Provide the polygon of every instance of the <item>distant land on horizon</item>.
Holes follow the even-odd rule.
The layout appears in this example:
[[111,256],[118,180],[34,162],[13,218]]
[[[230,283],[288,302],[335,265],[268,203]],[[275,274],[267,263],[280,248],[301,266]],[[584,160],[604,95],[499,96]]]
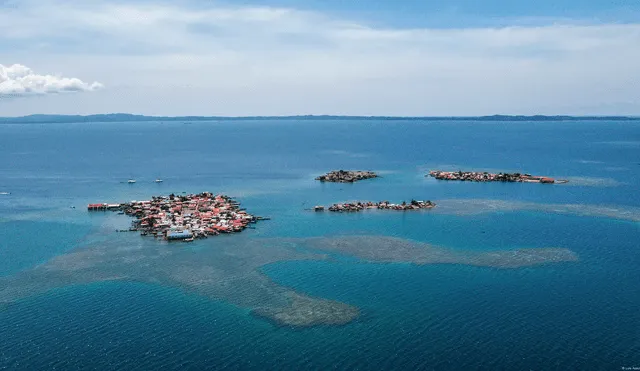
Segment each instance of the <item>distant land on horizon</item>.
[[120,113],[111,114],[77,115],[55,115],[39,114],[17,117],[0,117],[0,123],[71,123],[94,122],[120,122],[177,121],[197,121],[262,120],[379,120],[400,120],[415,121],[419,120],[440,121],[559,121],[595,120],[599,121],[610,120],[640,121],[640,116],[602,116],[538,115],[502,115],[480,116],[426,116],[422,117],[416,116],[359,116],[323,115],[264,116],[172,116],[150,116]]

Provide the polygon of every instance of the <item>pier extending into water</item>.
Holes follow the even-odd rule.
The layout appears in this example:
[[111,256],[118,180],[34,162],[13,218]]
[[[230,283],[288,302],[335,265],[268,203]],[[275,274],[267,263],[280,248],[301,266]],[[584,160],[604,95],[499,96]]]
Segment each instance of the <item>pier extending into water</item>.
[[207,192],[196,194],[184,195],[154,196],[151,200],[143,201],[135,201],[119,204],[88,204],[88,211],[117,211],[135,218],[132,224],[131,231],[140,231],[142,235],[151,235],[169,240],[180,240],[191,241],[195,238],[204,238],[222,233],[229,233],[240,232],[256,221],[267,219],[251,215],[239,207],[240,203],[225,195],[217,195]]
[[[430,209],[434,208],[436,204],[430,200],[424,201],[411,200],[410,202],[403,202],[399,204],[391,203],[388,201],[372,202],[368,201],[362,202],[337,203],[330,206],[325,209],[332,212],[358,212],[369,209],[388,210],[409,211],[413,210]],[[316,206],[313,210],[320,212],[325,210],[324,206]]]
[[431,170],[428,175],[439,180],[464,181],[481,182],[518,182],[537,183],[550,184],[557,183],[559,184],[569,182],[566,180],[562,180],[544,176],[535,176],[530,174],[512,173],[500,173],[478,172],[448,171]]

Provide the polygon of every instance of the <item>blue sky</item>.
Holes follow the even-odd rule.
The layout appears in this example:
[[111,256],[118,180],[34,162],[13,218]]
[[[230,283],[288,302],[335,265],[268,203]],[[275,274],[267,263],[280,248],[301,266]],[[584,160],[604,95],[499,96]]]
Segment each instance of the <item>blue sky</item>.
[[140,0],[136,1],[0,0],[0,117],[39,113],[83,114],[113,112],[127,112],[158,115],[278,115],[301,114],[400,115],[565,114],[611,114],[640,115],[640,67],[640,1],[577,1],[573,0],[511,1],[324,0],[174,1]]
[[570,19],[609,22],[633,22],[639,20],[640,2],[633,0],[613,0],[609,1],[595,0],[538,0],[534,1],[476,0],[403,0],[398,1],[382,0],[353,1],[337,0],[308,0],[304,1],[288,0],[259,0],[251,2],[244,1],[240,3],[312,9],[397,27],[436,27],[445,28],[508,25],[520,21],[534,23],[536,17],[542,22],[552,19]]

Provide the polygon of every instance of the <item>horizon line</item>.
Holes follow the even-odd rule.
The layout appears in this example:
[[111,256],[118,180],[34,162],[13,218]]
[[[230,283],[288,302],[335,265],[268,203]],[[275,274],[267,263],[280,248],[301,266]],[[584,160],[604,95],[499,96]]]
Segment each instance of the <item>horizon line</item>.
[[257,117],[262,118],[301,117],[359,117],[375,118],[379,117],[388,118],[467,118],[490,117],[575,117],[579,118],[586,117],[615,117],[640,118],[640,114],[622,114],[618,115],[612,114],[500,114],[460,115],[389,115],[343,114],[296,114],[274,115],[196,115],[192,114],[184,115],[167,115],[145,114],[121,112],[112,112],[108,113],[72,114],[43,113],[39,113],[15,116],[0,116],[0,119],[11,119],[48,116],[49,117],[80,117],[103,116],[116,116],[114,115],[137,117],[162,118],[176,118],[191,117],[206,118],[210,117],[217,118],[253,118]]

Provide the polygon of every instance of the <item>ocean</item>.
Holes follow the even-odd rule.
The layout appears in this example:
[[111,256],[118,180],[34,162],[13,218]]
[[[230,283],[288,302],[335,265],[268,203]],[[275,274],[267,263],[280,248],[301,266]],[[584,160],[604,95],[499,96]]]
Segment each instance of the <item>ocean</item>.
[[[0,370],[46,370],[355,369],[436,369],[530,369],[601,370],[640,366],[640,121],[492,122],[488,121],[316,120],[272,120],[245,121],[0,124],[0,193],[0,224]],[[114,230],[129,227],[130,217],[109,212],[86,212],[87,203],[141,200],[157,195],[203,192],[225,193],[238,199],[250,213],[271,218],[239,234],[173,244]],[[263,314],[299,295],[317,306],[343,303],[358,310],[358,316],[340,325],[290,326]],[[424,176],[430,169],[524,172],[570,180],[565,185],[446,182]],[[312,206],[352,200],[399,201],[426,198],[439,204],[434,210],[414,212],[375,211],[347,214],[310,212]],[[353,184],[319,183],[314,177],[334,169],[374,170],[382,177]]]

